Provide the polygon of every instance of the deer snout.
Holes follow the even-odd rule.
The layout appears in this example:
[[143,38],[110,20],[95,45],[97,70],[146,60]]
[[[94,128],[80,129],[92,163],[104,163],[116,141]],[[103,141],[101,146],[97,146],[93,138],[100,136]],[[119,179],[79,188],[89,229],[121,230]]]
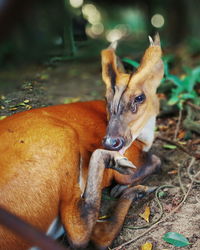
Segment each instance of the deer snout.
[[108,136],[104,137],[104,138],[102,143],[105,148],[106,149],[111,150],[118,151],[124,146],[125,142],[123,138],[121,137],[111,137]]

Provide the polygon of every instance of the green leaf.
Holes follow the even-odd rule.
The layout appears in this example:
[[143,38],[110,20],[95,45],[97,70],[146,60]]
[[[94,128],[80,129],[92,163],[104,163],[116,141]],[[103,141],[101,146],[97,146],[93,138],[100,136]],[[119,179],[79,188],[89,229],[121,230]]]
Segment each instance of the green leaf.
[[167,78],[169,76],[168,63],[165,63],[164,61],[164,74]]
[[177,86],[182,86],[182,82],[177,76],[173,75],[168,75],[166,79],[171,81]]
[[180,98],[185,100],[190,99],[194,99],[196,96],[192,93],[184,93],[180,95]]
[[163,198],[167,196],[167,193],[163,191],[160,191],[158,194],[159,199],[160,198]]
[[137,68],[138,68],[140,64],[137,62],[128,58],[123,58],[122,61],[129,64],[134,67]]
[[199,105],[200,107],[200,97],[196,96],[194,102],[197,106]]
[[165,234],[164,233],[163,240],[177,247],[181,247],[188,246],[190,244],[188,240],[183,235],[176,232],[169,232]]
[[193,69],[191,74],[190,77],[190,83],[188,87],[188,92],[192,91],[194,88],[195,84],[199,81],[200,77],[200,67],[196,67],[198,68]]
[[179,97],[174,95],[175,96],[172,96],[168,102],[168,106],[169,104],[170,106],[176,104],[178,101],[179,103]]
[[176,149],[177,147],[177,146],[169,144],[165,144],[164,143],[163,148],[170,149]]
[[181,111],[183,109],[183,105],[184,101],[182,100],[178,102],[178,107]]

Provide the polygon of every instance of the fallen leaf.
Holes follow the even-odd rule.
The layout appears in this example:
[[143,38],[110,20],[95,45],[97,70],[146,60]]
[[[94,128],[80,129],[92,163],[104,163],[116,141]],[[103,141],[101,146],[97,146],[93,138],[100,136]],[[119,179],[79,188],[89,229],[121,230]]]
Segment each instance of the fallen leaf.
[[166,241],[168,243],[169,243],[177,247],[182,247],[186,246],[190,244],[188,240],[183,235],[176,232],[169,232],[165,234],[164,233],[163,240]]
[[174,125],[175,123],[175,121],[171,119],[169,120],[168,121],[168,125]]
[[179,141],[178,143],[182,145],[186,145],[188,143],[184,141]]
[[177,147],[177,146],[169,144],[165,144],[164,143],[163,148],[170,149],[176,149]]
[[153,246],[152,244],[153,243],[147,242],[141,246],[141,250],[152,250]]
[[183,139],[185,136],[186,132],[183,130],[182,130],[178,133],[178,137],[179,139]]
[[26,106],[25,104],[26,109],[30,110],[32,107],[32,106],[27,104]]
[[159,125],[158,128],[160,131],[166,131],[168,128],[168,126],[163,125]]
[[178,173],[178,171],[176,170],[172,170],[168,172],[169,175],[173,175]]
[[6,118],[8,116],[0,116],[0,120],[2,120]]
[[157,95],[159,99],[163,99],[166,100],[166,95],[162,93],[158,93]]
[[109,215],[103,215],[105,216],[101,216],[97,219],[102,220],[106,219],[110,217]]
[[63,103],[65,104],[72,103],[80,101],[81,98],[79,97],[69,97],[65,98]]
[[49,75],[47,74],[41,74],[40,76],[40,80],[48,80],[49,79]]
[[17,107],[13,107],[9,108],[10,111],[14,111],[17,110]]
[[149,206],[146,206],[145,209],[144,213],[140,214],[138,215],[149,223],[150,210]]
[[5,100],[5,96],[3,95],[1,95],[0,98],[1,100]]
[[23,101],[25,104],[29,103],[31,101],[27,99]]
[[27,105],[23,102],[19,103],[15,106],[23,106]]

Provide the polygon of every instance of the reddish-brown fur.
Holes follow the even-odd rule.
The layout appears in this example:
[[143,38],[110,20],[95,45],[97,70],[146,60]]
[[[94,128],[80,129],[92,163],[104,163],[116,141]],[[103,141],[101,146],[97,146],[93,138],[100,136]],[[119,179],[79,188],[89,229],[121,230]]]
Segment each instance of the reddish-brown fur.
[[[88,170],[89,160],[93,151],[98,148],[101,148],[101,142],[106,130],[106,117],[105,104],[102,100],[89,102],[61,105],[38,109],[16,114],[1,121],[0,124],[0,153],[1,157],[0,162],[0,203],[10,211],[24,219],[45,232],[53,220],[59,213],[59,207],[63,202],[69,204],[67,213],[76,213],[73,206],[69,207],[73,200],[80,197],[82,192],[78,185],[80,157],[81,154],[83,161],[83,178],[86,183]],[[11,233],[2,227],[0,227],[0,249],[24,249],[27,245]],[[126,184],[131,182],[128,175],[122,175],[111,169],[106,169],[102,184],[102,188],[110,185],[113,178],[116,178],[118,182]],[[126,156],[137,166],[141,166],[142,162],[141,157],[142,143],[136,141],[127,151]]]

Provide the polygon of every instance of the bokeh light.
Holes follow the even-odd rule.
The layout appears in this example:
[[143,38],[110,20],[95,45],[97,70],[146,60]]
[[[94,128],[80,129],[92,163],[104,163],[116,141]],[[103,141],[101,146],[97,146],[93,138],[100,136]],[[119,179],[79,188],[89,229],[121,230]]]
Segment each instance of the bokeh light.
[[109,31],[108,31],[106,35],[106,39],[110,42],[113,42],[119,40],[123,37],[122,31],[118,29],[113,29]]
[[83,0],[69,0],[70,5],[75,8],[78,8],[82,6],[83,4]]
[[98,9],[92,4],[85,4],[84,6],[83,4],[82,11],[82,12],[84,16],[88,21],[88,22],[92,24],[96,24],[100,22],[101,20],[101,15]]
[[159,28],[161,28],[164,24],[165,20],[164,22],[164,17],[160,14],[157,14],[153,15],[151,19],[151,23],[154,27]]
[[93,34],[99,36],[97,35],[101,35],[104,31],[104,27],[102,23],[98,23],[96,24],[95,24],[91,26],[91,30]]

